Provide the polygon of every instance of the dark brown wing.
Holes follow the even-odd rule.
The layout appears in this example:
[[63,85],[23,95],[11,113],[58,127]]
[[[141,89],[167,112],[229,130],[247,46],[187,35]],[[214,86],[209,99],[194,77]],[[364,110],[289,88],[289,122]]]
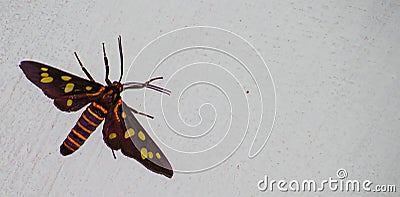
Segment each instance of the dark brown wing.
[[107,115],[103,130],[103,138],[105,142],[111,149],[116,150],[120,149],[123,154],[136,160],[150,170],[157,173],[162,174],[170,178],[173,176],[173,171],[169,162],[158,146],[154,142],[135,117],[131,109],[121,100],[115,107],[116,110],[110,111]]
[[23,61],[20,63],[20,67],[28,79],[42,90],[49,98],[54,99],[54,103],[60,110],[65,111],[74,111],[78,110],[90,102],[98,95],[104,90],[104,86],[98,83],[84,79],[80,77],[74,75],[58,69],[38,62],[30,61]]

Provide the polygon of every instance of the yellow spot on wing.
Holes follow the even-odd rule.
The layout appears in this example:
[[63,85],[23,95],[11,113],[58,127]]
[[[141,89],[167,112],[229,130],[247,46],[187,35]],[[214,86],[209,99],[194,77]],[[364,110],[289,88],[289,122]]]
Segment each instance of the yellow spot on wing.
[[73,102],[72,99],[68,99],[67,102],[67,106],[70,107],[71,106]]
[[129,137],[134,136],[135,132],[133,129],[134,128],[129,128],[125,133],[124,137],[126,138],[124,139],[131,138]]
[[109,135],[109,139],[113,139],[117,137],[117,134],[116,133],[112,133],[110,134]]
[[65,81],[68,81],[72,79],[72,77],[68,76],[61,76],[61,79]]
[[148,153],[146,148],[142,148],[141,151],[141,155],[142,159],[146,159],[148,157]]
[[53,79],[52,77],[45,77],[41,79],[40,82],[43,83],[50,83],[54,80]]
[[149,159],[150,157],[152,160],[153,156],[153,153],[152,152],[148,152]]
[[48,77],[50,75],[47,73],[41,73],[41,76],[44,77]]
[[142,141],[145,141],[145,136],[143,132],[141,131],[139,131],[138,136]]
[[92,90],[92,87],[91,86],[87,86],[84,88],[88,91]]
[[74,87],[74,84],[72,83],[67,83],[64,90],[65,93],[68,93],[72,91]]
[[157,151],[156,156],[159,160],[161,157],[161,156]]
[[122,118],[126,118],[126,113],[124,112],[121,113]]
[[41,70],[44,71],[48,71],[48,68],[44,67],[42,67]]

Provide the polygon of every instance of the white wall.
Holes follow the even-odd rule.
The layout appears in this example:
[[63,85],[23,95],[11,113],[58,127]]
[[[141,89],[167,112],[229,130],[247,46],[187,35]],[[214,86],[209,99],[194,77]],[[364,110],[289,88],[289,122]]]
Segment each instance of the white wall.
[[[0,196],[206,196],[292,196],[293,192],[268,191],[260,193],[256,183],[266,175],[271,179],[297,180],[312,179],[319,182],[330,177],[337,179],[336,173],[341,167],[348,172],[348,180],[370,180],[375,184],[400,184],[398,163],[400,159],[400,99],[400,33],[400,1],[355,1],[351,2],[333,1],[199,1],[119,1],[114,3],[101,1],[46,1],[2,1],[0,3],[0,60],[2,71],[0,75],[0,144],[2,150],[0,162]],[[168,157],[176,172],[171,180],[148,171],[137,162],[122,156],[119,151],[115,161],[109,149],[102,141],[101,125],[80,150],[69,157],[61,157],[58,148],[82,112],[70,113],[60,112],[44,94],[26,79],[17,64],[24,59],[34,59],[83,76],[73,54],[75,50],[96,80],[104,84],[104,74],[101,43],[105,41],[111,66],[111,80],[119,77],[118,49],[116,40],[118,35],[123,35],[125,62],[126,81],[143,81],[149,78],[152,70],[160,63],[153,76],[163,75],[167,79],[156,83],[173,90],[172,97],[166,97],[150,91],[129,91],[122,96],[131,107],[155,115],[154,121],[138,117]],[[372,192],[330,192],[327,187],[324,192],[294,193],[301,196],[363,196],[380,194]],[[198,135],[211,128],[210,133],[200,138],[189,139],[175,134],[171,128],[187,135]],[[253,158],[247,157],[255,136],[253,153],[260,149],[270,133],[271,134],[265,147]],[[159,62],[174,50],[201,45],[175,54],[163,62]],[[196,81],[207,81],[218,86],[204,83],[192,86],[183,93],[184,88]],[[205,150],[216,145],[213,149],[197,154],[185,154],[176,150],[189,152]],[[197,62],[203,62],[190,67],[184,67]],[[166,33],[179,30],[156,39]],[[184,123],[192,125],[200,124],[193,128]],[[270,131],[275,117],[274,129]]]

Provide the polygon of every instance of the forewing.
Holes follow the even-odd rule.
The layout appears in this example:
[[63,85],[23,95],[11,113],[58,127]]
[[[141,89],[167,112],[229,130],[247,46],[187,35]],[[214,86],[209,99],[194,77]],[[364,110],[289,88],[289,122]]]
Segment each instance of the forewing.
[[[173,176],[173,170],[168,160],[161,150],[155,143],[148,134],[135,117],[131,108],[128,107],[125,103],[121,101],[117,109],[117,114],[110,112],[108,113],[105,124],[103,129],[104,139],[107,145],[111,148],[115,150],[121,149],[122,153],[127,156],[133,158],[142,164],[151,171],[164,175],[170,178]],[[117,122],[119,118],[120,122]]]
[[94,97],[100,94],[100,92],[105,88],[101,84],[87,80],[72,74],[66,72],[56,68],[38,62],[30,61],[23,61],[20,63],[20,67],[28,79],[37,86],[50,98],[54,99],[54,103],[60,110],[65,111],[74,111],[78,110],[93,100]]

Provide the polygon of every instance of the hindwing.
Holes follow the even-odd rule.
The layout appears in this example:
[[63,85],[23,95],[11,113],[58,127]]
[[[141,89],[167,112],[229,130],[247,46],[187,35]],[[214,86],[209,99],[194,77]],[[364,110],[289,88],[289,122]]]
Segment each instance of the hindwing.
[[107,115],[103,129],[103,138],[105,142],[111,149],[116,150],[121,149],[121,152],[125,155],[136,160],[150,170],[157,173],[162,174],[170,178],[173,176],[173,170],[168,160],[162,151],[155,143],[135,117],[133,113],[135,111],[120,100],[112,112],[111,109]]

